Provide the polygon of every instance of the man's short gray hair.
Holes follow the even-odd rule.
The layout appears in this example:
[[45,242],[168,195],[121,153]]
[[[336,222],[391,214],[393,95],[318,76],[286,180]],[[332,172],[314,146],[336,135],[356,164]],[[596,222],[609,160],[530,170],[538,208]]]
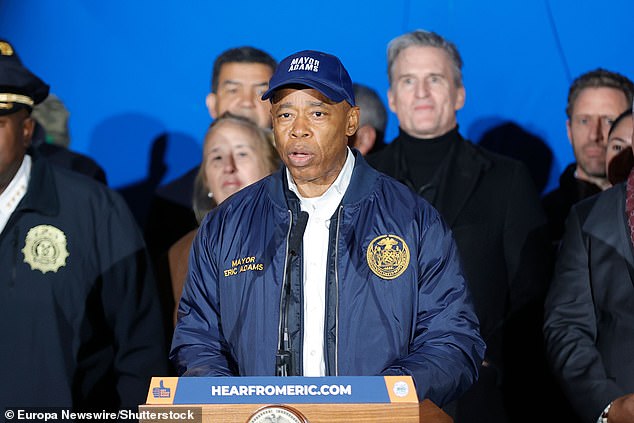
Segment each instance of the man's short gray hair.
[[438,34],[434,32],[422,30],[416,30],[397,37],[390,41],[387,48],[388,70],[388,78],[391,87],[393,82],[392,77],[392,70],[395,60],[402,51],[409,47],[415,46],[424,47],[433,47],[441,49],[446,52],[450,59],[452,64],[454,82],[457,87],[463,86],[462,79],[462,68],[463,64],[462,59],[455,45]]

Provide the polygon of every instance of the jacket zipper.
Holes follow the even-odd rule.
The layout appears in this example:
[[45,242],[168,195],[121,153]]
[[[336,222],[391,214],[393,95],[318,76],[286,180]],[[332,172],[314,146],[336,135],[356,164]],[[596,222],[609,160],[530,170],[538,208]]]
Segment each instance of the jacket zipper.
[[[287,282],[287,272],[289,248],[290,238],[291,229],[293,224],[293,218],[291,210],[288,210],[289,218],[290,223],[288,229],[286,239],[286,246],[284,260],[284,265],[283,278],[281,287],[279,307],[279,315],[278,334],[281,334],[283,309],[284,305],[285,286]],[[278,345],[282,345],[289,339],[278,339]],[[284,337],[288,338],[288,331],[284,332]]]

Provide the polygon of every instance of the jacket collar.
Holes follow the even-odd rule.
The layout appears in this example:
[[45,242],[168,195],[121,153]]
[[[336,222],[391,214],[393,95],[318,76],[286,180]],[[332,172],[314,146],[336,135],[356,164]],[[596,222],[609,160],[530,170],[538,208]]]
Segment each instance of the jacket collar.
[[[481,177],[492,165],[491,160],[482,154],[477,148],[467,141],[456,131],[454,140],[456,144],[451,150],[447,159],[447,171],[438,188],[442,193],[438,198],[434,206],[441,214],[448,225],[452,226],[478,185]],[[400,137],[392,142],[395,155],[394,163],[401,163],[403,159],[403,154]]]
[[475,190],[484,174],[492,165],[490,159],[486,157],[474,146],[458,135],[459,139],[449,158],[448,171],[441,189],[445,194],[440,197],[437,205],[435,205],[450,227],[454,225],[455,221],[464,208],[466,204]]
[[[370,167],[358,150],[352,149],[355,158],[355,162],[353,171],[349,186],[342,200],[342,205],[350,205],[358,202],[366,198],[373,190],[379,175],[377,171]],[[286,166],[282,165],[280,169],[273,174],[270,179],[269,190],[269,194],[275,203],[287,209],[295,210],[299,210],[299,200],[295,194],[289,189],[286,177]]]
[[60,206],[56,187],[54,174],[50,164],[43,158],[36,153],[30,152],[32,159],[33,158],[30,178],[26,194],[14,212],[33,211],[46,216],[54,216],[58,214]]
[[577,163],[575,162],[568,165],[559,177],[560,189],[564,196],[566,196],[568,203],[573,204],[579,202],[579,201],[601,192],[602,191],[600,187],[590,182],[577,178],[575,174],[577,167]]
[[615,251],[625,259],[631,268],[634,268],[634,254],[629,235],[629,227],[626,220],[625,209],[625,184],[620,184],[607,190],[595,197],[595,202],[583,226],[583,231],[600,240],[615,249]]
[[342,204],[347,205],[351,205],[359,202],[365,199],[370,193],[374,191],[379,176],[379,172],[372,168],[367,162],[359,151],[355,149],[352,149],[353,153],[355,156],[355,164],[349,187],[348,188],[342,200]]

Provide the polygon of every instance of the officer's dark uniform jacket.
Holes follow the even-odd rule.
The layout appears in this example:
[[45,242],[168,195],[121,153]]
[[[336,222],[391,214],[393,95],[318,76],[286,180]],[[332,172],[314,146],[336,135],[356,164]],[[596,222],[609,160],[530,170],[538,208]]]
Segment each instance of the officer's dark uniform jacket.
[[[451,233],[435,210],[424,200],[396,181],[371,169],[356,151],[355,166],[350,184],[340,205],[330,221],[330,240],[326,280],[325,355],[327,375],[374,375],[405,374],[413,376],[420,398],[429,398],[437,404],[443,404],[464,392],[476,378],[484,347]],[[274,375],[280,328],[280,308],[284,282],[292,284],[289,318],[291,347],[298,374],[302,374],[302,251],[286,270],[289,243],[300,208],[299,200],[288,188],[283,168],[272,175],[236,193],[209,214],[203,222],[192,247],[189,272],[178,312],[178,321],[173,340],[171,357],[181,375],[235,376]]]
[[34,157],[28,189],[0,236],[0,333],[3,339],[0,351],[0,403],[4,406],[63,406],[78,409],[95,408],[99,410],[133,406],[145,402],[150,376],[165,374],[167,367],[157,298],[142,239],[133,218],[120,197],[103,185],[76,173],[52,166],[43,159]]

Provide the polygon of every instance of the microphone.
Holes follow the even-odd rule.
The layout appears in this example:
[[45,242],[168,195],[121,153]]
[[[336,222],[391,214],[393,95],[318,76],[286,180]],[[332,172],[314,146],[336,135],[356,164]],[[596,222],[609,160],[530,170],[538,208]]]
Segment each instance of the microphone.
[[292,274],[291,267],[292,262],[298,255],[301,244],[308,220],[309,214],[304,211],[300,211],[296,222],[292,227],[289,235],[288,248],[288,252],[286,260],[286,276],[282,288],[283,294],[282,298],[280,321],[280,328],[278,350],[276,357],[276,376],[294,376],[296,371],[292,354],[289,335],[288,320],[289,305],[291,298],[291,290],[292,286],[291,279]]

